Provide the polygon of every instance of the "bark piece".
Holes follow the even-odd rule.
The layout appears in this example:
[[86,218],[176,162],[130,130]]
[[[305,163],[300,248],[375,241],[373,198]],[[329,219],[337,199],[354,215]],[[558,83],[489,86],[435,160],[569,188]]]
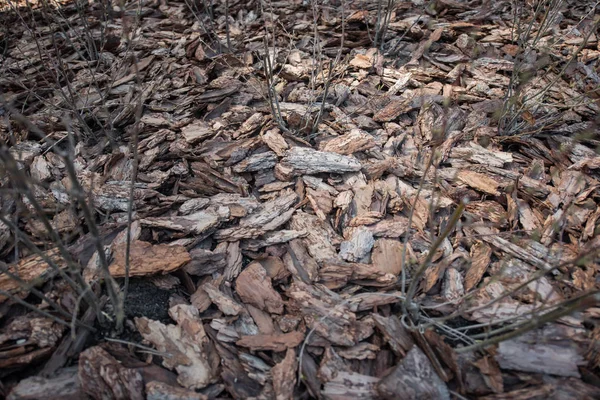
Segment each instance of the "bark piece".
[[40,348],[53,347],[57,344],[63,335],[64,326],[56,322],[52,319],[30,312],[28,314],[16,317],[3,327],[0,336],[0,344],[7,345],[12,341],[22,341],[27,344],[19,353],[27,352],[27,346],[35,345]]
[[162,382],[152,381],[145,384],[146,393],[146,400],[208,400],[208,396],[189,390],[174,386]]
[[297,363],[295,350],[292,348],[288,348],[286,354],[285,358],[271,369],[271,374],[273,378],[273,387],[276,400],[283,400],[292,399],[296,380]]
[[428,358],[417,346],[413,346],[402,360],[386,377],[381,379],[377,386],[378,393],[385,399],[412,399],[416,400],[425,399],[438,400],[450,399],[450,394],[446,385],[435,372]]
[[398,276],[402,269],[402,252],[403,247],[402,243],[397,240],[385,239],[377,239],[375,242],[372,254],[371,255],[373,266],[385,273],[389,273]]
[[[130,247],[130,252],[129,256],[130,263],[129,276],[142,276],[154,274],[166,274],[176,270],[190,261],[191,257],[187,250],[182,246],[161,244],[157,245],[142,241],[132,241]],[[122,244],[115,248],[113,254],[113,260],[109,267],[109,270],[112,276],[117,278],[124,277],[126,273],[126,245]]]
[[[296,239],[289,242],[288,253],[289,254],[293,265],[292,268],[296,270],[301,269],[305,272],[307,277],[310,281],[314,281],[318,279],[319,264],[311,257],[307,250],[307,249],[302,240]],[[289,265],[287,269],[291,269]]]
[[377,314],[373,314],[373,318],[375,322],[375,326],[382,332],[392,351],[398,356],[404,357],[413,346],[414,342],[410,333],[402,324],[397,316],[384,317]]
[[323,265],[320,269],[320,280],[330,288],[338,288],[343,286],[349,281],[360,281],[361,284],[367,286],[380,286],[384,287],[392,284],[398,279],[395,275],[384,273],[371,264],[345,262],[337,259],[323,261]]
[[199,310],[199,314],[205,311],[209,308],[212,303],[212,301],[210,297],[203,287],[199,286],[195,292],[190,296],[190,303]]
[[305,231],[308,234],[301,240],[306,244],[309,254],[318,262],[329,259],[337,258],[337,253],[334,246],[335,242],[339,240],[330,225],[325,223],[317,217],[300,211],[297,211],[293,216],[290,222],[290,226],[292,229]]
[[544,332],[540,332],[532,331],[516,338],[504,341],[499,344],[496,355],[496,359],[502,369],[506,369],[570,377],[580,377],[579,366],[584,365],[586,363],[576,344],[568,340],[560,341],[552,340],[551,337],[544,338]]
[[464,286],[466,291],[468,291],[475,287],[480,281],[487,269],[490,263],[492,251],[491,247],[482,242],[478,241],[471,248],[470,254],[471,260],[471,264],[466,274]]
[[307,235],[307,231],[297,230],[279,230],[277,231],[269,232],[262,235],[261,239],[249,239],[243,240],[241,246],[244,250],[257,251],[262,248],[267,247],[273,245],[285,243],[297,238],[304,237]]
[[376,145],[374,137],[359,129],[352,129],[348,134],[337,137],[324,143],[320,148],[321,151],[337,153],[344,155],[349,155],[361,151],[368,150]]
[[295,331],[288,333],[282,334],[264,335],[262,334],[250,336],[244,336],[235,343],[239,346],[249,348],[254,351],[259,350],[267,350],[280,352],[290,348],[294,348],[304,341],[304,334],[300,332]]
[[294,147],[287,151],[285,157],[281,160],[282,167],[291,169],[291,175],[296,176],[306,174],[331,173],[353,172],[361,170],[361,163],[355,158],[334,153],[314,150],[309,148],[298,147]]
[[275,333],[275,327],[273,321],[271,317],[268,313],[261,310],[253,306],[248,304],[246,306],[250,315],[256,324],[259,330],[259,333],[262,334],[270,335]]
[[310,203],[312,208],[320,219],[326,221],[330,212],[332,211],[333,205],[333,200],[330,194],[325,191],[315,190],[309,187],[310,188],[306,188],[306,196]]
[[378,398],[377,385],[380,382],[379,378],[373,377],[352,372],[347,372],[343,371],[338,373],[332,380],[326,383],[322,391],[322,394],[325,398],[333,400],[362,399],[374,399]]
[[279,280],[284,279],[289,276],[289,272],[287,271],[283,262],[280,257],[272,256],[267,257],[259,259],[258,261],[266,271],[268,276],[273,280]]
[[392,304],[397,303],[402,299],[400,292],[384,293],[373,292],[369,293],[361,293],[353,296],[348,299],[348,303],[350,304],[350,308],[353,312],[370,310],[372,308],[388,304]]
[[211,203],[210,199],[206,198],[193,198],[195,199],[190,199],[184,202],[179,208],[178,213],[181,215],[189,215],[197,212],[207,207]]
[[220,271],[227,266],[226,257],[226,252],[221,252],[216,250],[212,251],[200,248],[198,248],[190,251],[191,261],[183,268],[188,274],[202,276],[211,274],[214,272]]
[[389,103],[384,108],[380,110],[373,116],[373,120],[377,122],[387,122],[391,121],[395,119],[401,115],[411,110],[412,108],[411,102],[404,99],[397,100],[393,100]]
[[192,306],[182,305],[177,305],[169,309],[170,316],[176,321],[177,325],[165,325],[159,322],[144,317],[135,319],[136,327],[145,340],[153,344],[158,351],[172,355],[168,357],[164,357],[162,362],[165,367],[177,371],[178,375],[178,382],[184,387],[191,389],[201,389],[217,380],[219,371],[219,360],[214,352],[213,347],[203,328],[202,322],[199,318],[197,309]]
[[94,399],[123,399],[144,400],[143,391],[144,387],[142,377],[137,370],[124,367],[112,356],[105,350],[98,346],[94,346],[82,352],[79,358],[79,379],[83,391],[89,396]]
[[229,212],[225,207],[218,210],[207,210],[188,215],[168,217],[160,217],[144,218],[140,220],[142,225],[151,227],[167,229],[200,235],[211,229],[216,228],[223,221],[229,217]]
[[461,147],[454,147],[450,153],[450,157],[463,159],[471,162],[501,168],[506,164],[513,162],[513,157],[511,153],[509,153],[498,151],[492,151],[483,147],[478,144],[470,141],[467,146]]
[[249,172],[255,172],[267,169],[273,168],[277,161],[277,157],[275,153],[270,151],[268,152],[258,153],[246,158],[237,164],[233,168],[234,172],[238,173]]
[[263,267],[257,262],[253,262],[245,268],[236,280],[236,290],[241,299],[246,303],[251,304],[260,309],[271,313],[280,314],[283,312],[283,301],[278,292],[273,289],[271,281]]
[[232,316],[236,316],[243,312],[244,308],[239,304],[231,298],[223,293],[216,287],[211,283],[209,282],[202,285],[202,289],[206,292],[210,299],[224,314]]
[[239,274],[242,268],[242,254],[240,248],[240,241],[228,243],[226,253],[226,258],[227,266],[225,267],[224,274],[226,280],[230,281],[236,278]]
[[256,131],[260,127],[262,126],[265,120],[265,115],[259,112],[258,112],[251,115],[248,119],[243,122],[238,130],[234,133],[233,137],[236,138],[244,137]]
[[277,156],[282,157],[284,156],[285,152],[289,147],[287,143],[283,137],[280,133],[279,129],[275,128],[275,129],[268,130],[263,134],[262,139],[265,144],[274,152],[275,152]]
[[380,349],[379,346],[369,343],[363,342],[354,346],[346,348],[342,348],[338,350],[338,354],[343,358],[348,359],[362,360],[369,359],[375,359],[377,353]]
[[82,389],[79,379],[77,368],[68,368],[58,372],[53,378],[47,378],[40,376],[35,376],[24,379],[15,386],[7,397],[7,400],[37,400],[41,399],[50,400],[83,400],[89,398]]
[[494,235],[495,232],[490,228],[482,226],[476,226],[475,231],[480,234],[483,240],[502,251],[513,256],[531,264],[541,269],[548,271],[554,268],[550,264],[534,255],[529,251],[503,238]]
[[253,239],[267,232],[274,230],[288,221],[294,212],[293,206],[296,202],[298,198],[294,192],[288,190],[284,192],[277,198],[262,204],[262,207],[253,213],[241,219],[237,227],[228,228],[217,231],[214,236],[218,240],[225,240],[232,241],[242,239]]
[[398,238],[405,234],[408,227],[408,218],[396,215],[391,218],[381,220],[372,225],[365,227],[372,232],[375,237]]
[[191,144],[195,144],[204,140],[214,135],[215,131],[212,129],[208,123],[202,121],[198,121],[193,123],[182,128],[181,131],[183,136],[186,141]]
[[[37,279],[44,283],[52,274],[53,269],[45,262],[43,258],[37,255],[31,255],[21,260],[16,264],[9,264],[7,271],[14,276],[18,276],[23,282],[28,283]],[[10,293],[19,293],[24,289],[18,281],[12,278],[9,274],[5,273],[2,267],[0,277],[0,289]],[[60,251],[56,248],[47,251],[43,253],[46,258],[52,261],[62,269],[66,268],[66,264],[60,255]],[[0,294],[0,303],[5,301],[8,298]],[[21,295],[26,295],[26,291]],[[0,266],[5,267],[1,263]]]
[[457,177],[458,181],[467,185],[471,187],[476,190],[489,194],[497,196],[501,194],[498,190],[499,183],[495,180],[484,174],[468,170],[462,170],[458,172]]
[[344,346],[354,346],[358,341],[358,325],[356,321],[356,315],[352,312],[348,310],[348,304],[340,304],[341,301],[334,299],[327,293],[312,286],[296,281],[291,286],[287,293],[292,306],[299,307],[302,311],[306,324],[318,334],[332,343]]
[[455,267],[450,267],[446,269],[444,276],[444,280],[442,286],[442,296],[449,301],[457,301],[463,297],[465,292],[462,275],[460,273]]
[[352,237],[349,241],[342,242],[340,246],[340,257],[347,261],[356,262],[360,261],[370,253],[372,248],[373,248],[374,242],[373,236],[371,232],[361,227],[355,231]]

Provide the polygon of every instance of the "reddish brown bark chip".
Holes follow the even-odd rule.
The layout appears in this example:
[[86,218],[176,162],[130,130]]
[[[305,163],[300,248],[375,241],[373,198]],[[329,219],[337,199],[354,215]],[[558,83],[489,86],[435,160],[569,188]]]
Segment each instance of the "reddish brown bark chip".
[[238,294],[245,303],[249,303],[262,310],[277,314],[283,313],[283,301],[280,294],[273,289],[271,281],[262,265],[257,262],[253,262],[241,272],[236,281],[236,290]]
[[280,351],[284,351],[289,348],[293,348],[299,345],[304,340],[304,334],[300,332],[294,331],[286,334],[262,335],[262,334],[250,336],[244,336],[235,343],[239,346],[250,348],[252,350],[270,350],[278,352]]
[[[189,253],[183,246],[161,244],[157,245],[141,241],[133,241],[131,244],[129,257],[130,263],[129,276],[142,276],[156,274],[165,274],[174,271],[186,264],[191,260]],[[113,256],[113,260],[109,268],[110,273],[114,277],[124,277],[126,272],[126,245],[121,243],[114,251]]]
[[278,400],[284,400],[293,398],[293,394],[296,383],[296,374],[298,363],[296,357],[296,351],[292,348],[288,348],[286,354],[285,358],[271,369],[271,374],[273,378],[273,387],[275,394],[275,398]]

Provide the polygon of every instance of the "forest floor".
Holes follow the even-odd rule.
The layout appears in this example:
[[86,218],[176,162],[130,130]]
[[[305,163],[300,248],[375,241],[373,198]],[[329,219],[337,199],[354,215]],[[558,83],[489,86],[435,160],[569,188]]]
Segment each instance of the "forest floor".
[[598,2],[569,0],[508,1],[196,0],[149,0],[114,2],[56,1],[35,3],[10,0],[0,10],[0,391],[7,399],[311,399],[600,399],[600,56]]

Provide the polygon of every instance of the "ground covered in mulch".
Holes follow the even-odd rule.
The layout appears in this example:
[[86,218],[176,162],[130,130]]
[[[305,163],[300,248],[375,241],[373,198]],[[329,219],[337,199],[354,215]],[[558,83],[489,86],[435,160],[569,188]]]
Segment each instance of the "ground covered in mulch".
[[58,2],[45,6],[11,1],[1,12],[0,49],[0,375],[3,394],[10,399],[249,399],[600,399],[600,206],[598,7],[594,1],[415,0],[409,1],[192,1]]

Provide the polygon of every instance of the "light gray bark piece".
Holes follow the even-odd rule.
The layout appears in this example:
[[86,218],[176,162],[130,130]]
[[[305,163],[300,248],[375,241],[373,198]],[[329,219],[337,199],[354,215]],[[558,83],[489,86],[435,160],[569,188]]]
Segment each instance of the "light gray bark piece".
[[545,337],[544,332],[532,332],[523,336],[508,340],[500,343],[497,350],[496,359],[502,369],[508,369],[529,372],[571,377],[580,377],[578,366],[587,364],[574,342],[566,341],[552,341],[551,338]]
[[267,169],[273,168],[277,162],[277,156],[273,151],[270,151],[251,155],[240,162],[233,167],[234,172],[238,173],[247,172],[254,172]]
[[217,210],[207,210],[198,212],[190,215],[167,217],[153,217],[141,219],[140,223],[144,226],[163,228],[195,234],[199,235],[209,230],[209,229],[217,227],[221,222],[227,218],[229,212],[226,207],[221,207]]
[[193,123],[182,128],[182,134],[186,142],[193,144],[201,141],[214,135],[215,131],[212,129],[208,123],[202,121],[198,121]]
[[340,248],[340,257],[351,262],[358,262],[368,255],[369,255],[375,242],[372,233],[366,229],[361,227],[355,231],[351,239],[347,241],[342,242]]
[[450,395],[447,386],[435,372],[428,358],[417,346],[413,346],[399,364],[395,367],[391,373],[382,379],[377,386],[377,390],[383,399],[391,399],[422,400],[426,399],[435,400],[450,400]]
[[282,195],[275,199],[262,204],[261,208],[255,212],[241,219],[238,226],[233,227],[220,230],[215,233],[216,240],[224,240],[233,241],[243,239],[253,239],[277,228],[282,225],[290,219],[295,210],[291,207],[296,203],[298,196],[290,190],[286,192],[282,192]]
[[282,165],[287,168],[291,168],[293,176],[307,174],[332,173],[355,172],[361,170],[361,164],[356,158],[342,155],[330,152],[319,151],[308,148],[294,147],[286,152],[286,154],[282,161]]
[[43,398],[49,400],[70,400],[87,399],[89,398],[83,391],[80,384],[77,369],[72,367],[60,371],[57,375],[52,378],[46,378],[39,376],[34,376],[23,380],[16,386],[12,390],[6,399],[10,400],[35,400]]

